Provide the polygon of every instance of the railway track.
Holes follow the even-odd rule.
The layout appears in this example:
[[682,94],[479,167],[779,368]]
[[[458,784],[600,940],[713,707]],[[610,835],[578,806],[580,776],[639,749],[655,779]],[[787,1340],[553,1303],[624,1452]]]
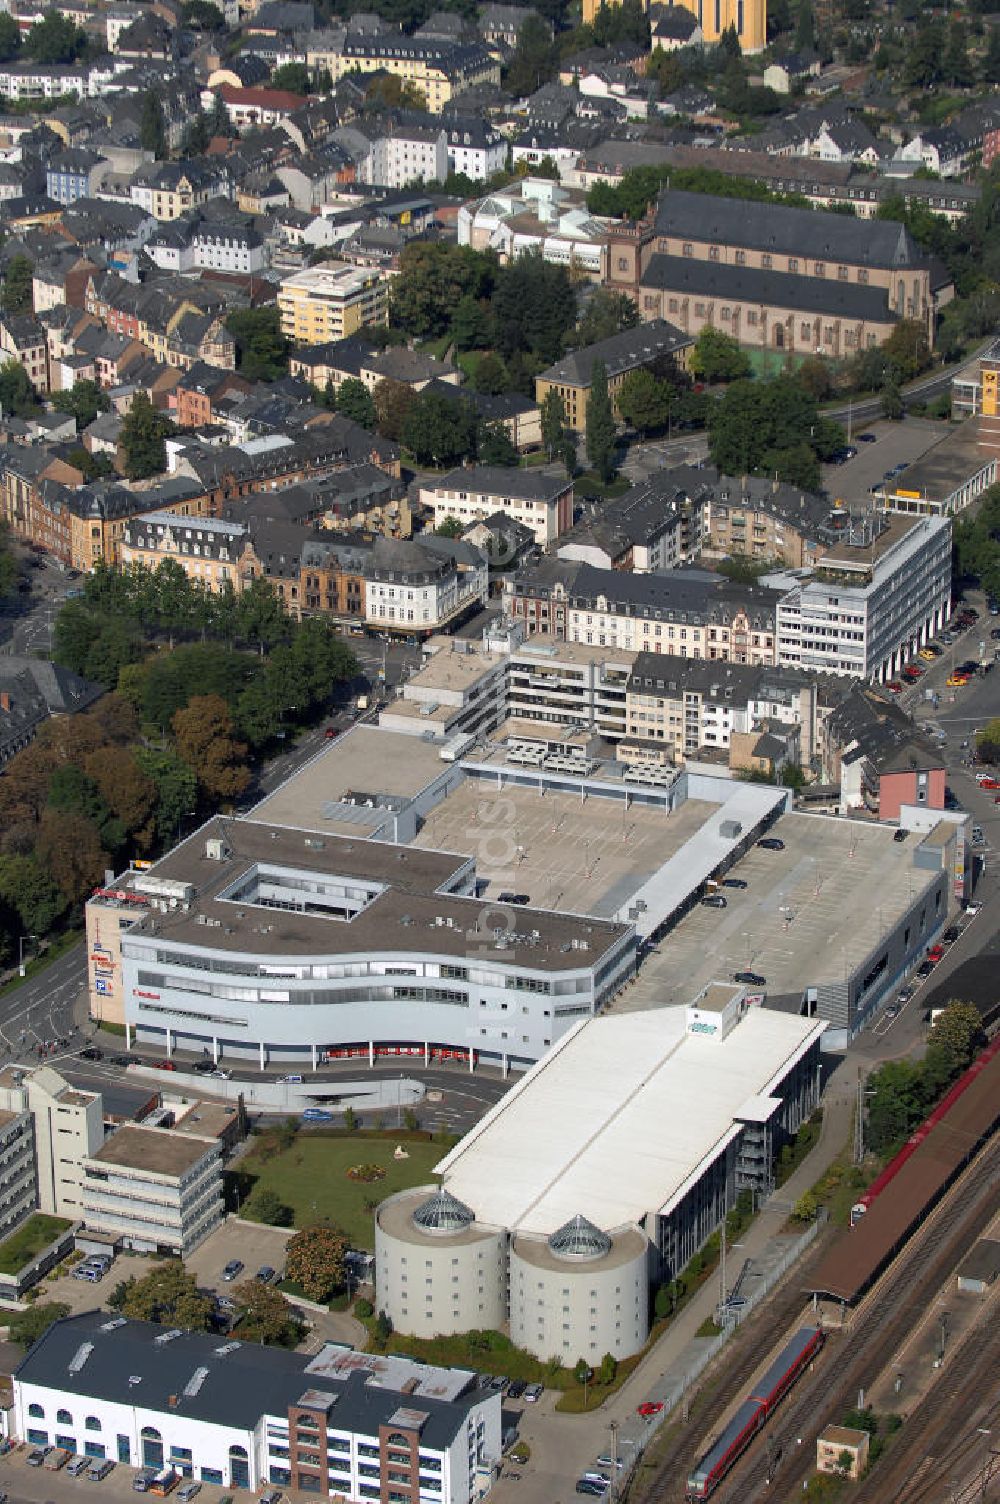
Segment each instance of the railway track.
[[[817,1433],[856,1403],[859,1390],[868,1386],[890,1363],[913,1319],[944,1282],[965,1250],[979,1237],[996,1215],[995,1191],[1000,1173],[1000,1141],[992,1140],[963,1175],[913,1242],[907,1246],[858,1314],[850,1331],[841,1336],[832,1333],[813,1382],[799,1383],[777,1412],[770,1451],[777,1460],[767,1484],[768,1449],[755,1444],[716,1493],[717,1504],[745,1504],[766,1494],[772,1501],[792,1494],[810,1457],[814,1457]],[[898,1497],[882,1490],[877,1469],[872,1474],[878,1500]],[[662,1499],[683,1496],[683,1480]]]
[[819,1263],[835,1230],[830,1227],[816,1239],[805,1258],[793,1268],[784,1284],[758,1307],[707,1372],[690,1403],[688,1420],[665,1445],[658,1447],[655,1469],[648,1480],[633,1488],[628,1497],[631,1502],[683,1499],[683,1486],[700,1440],[712,1423],[712,1415],[719,1415],[742,1395],[761,1363],[762,1356],[774,1348],[803,1309],[803,1286],[808,1284],[810,1270]]
[[992,1430],[1000,1419],[1000,1400],[995,1389],[996,1375],[1000,1366],[1000,1328],[989,1314],[965,1340],[938,1381],[911,1414],[887,1456],[853,1494],[854,1504],[883,1504],[888,1498],[903,1504],[937,1504],[949,1480],[974,1451],[980,1430]]

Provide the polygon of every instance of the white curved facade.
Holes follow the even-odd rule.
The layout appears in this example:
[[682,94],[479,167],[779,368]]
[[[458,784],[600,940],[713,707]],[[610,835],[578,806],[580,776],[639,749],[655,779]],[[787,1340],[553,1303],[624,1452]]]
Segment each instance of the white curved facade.
[[599,1258],[566,1258],[552,1251],[551,1240],[518,1235],[512,1241],[509,1264],[510,1294],[510,1336],[513,1343],[544,1360],[557,1356],[569,1368],[581,1357],[595,1368],[608,1352],[618,1361],[642,1350],[649,1331],[650,1242],[640,1228],[631,1227],[606,1235],[611,1246]]
[[377,1308],[389,1316],[396,1331],[425,1338],[474,1330],[498,1330],[506,1324],[506,1233],[477,1224],[469,1211],[467,1220],[453,1230],[421,1227],[413,1215],[439,1198],[436,1186],[426,1186],[397,1194],[381,1204],[376,1215],[375,1243]]

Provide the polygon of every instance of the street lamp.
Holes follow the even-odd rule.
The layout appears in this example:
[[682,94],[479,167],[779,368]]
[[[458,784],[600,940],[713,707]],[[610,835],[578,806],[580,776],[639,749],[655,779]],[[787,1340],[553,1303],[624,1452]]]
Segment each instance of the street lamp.
[[20,937],[19,942],[19,974],[22,979],[26,974],[26,966],[23,949],[25,941],[37,941],[37,935],[33,934],[29,934]]

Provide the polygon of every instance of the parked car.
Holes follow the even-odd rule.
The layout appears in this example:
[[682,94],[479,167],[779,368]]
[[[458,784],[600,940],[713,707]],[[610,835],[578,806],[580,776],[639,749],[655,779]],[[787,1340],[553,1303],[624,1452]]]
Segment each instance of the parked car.
[[513,1380],[508,1387],[507,1394],[508,1398],[513,1399],[520,1399],[524,1395],[527,1385],[525,1381],[517,1380]]
[[722,879],[722,886],[728,888],[744,890],[748,888],[748,882],[742,878],[734,877],[727,877]]
[[936,944],[928,949],[927,956],[927,960],[937,964],[943,958],[944,952],[944,947],[940,944]]
[[102,1482],[114,1470],[116,1463],[110,1459],[93,1459],[87,1471],[86,1476],[89,1481]]
[[530,896],[526,894],[509,891],[502,891],[498,896],[497,901],[515,906],[524,906],[530,904]]
[[903,684],[897,680],[887,681],[885,687],[890,693],[897,694],[901,693],[903,689]]
[[160,1069],[166,1071],[176,1071],[176,1065],[172,1060],[166,1059],[154,1062],[154,1068]]
[[233,1259],[226,1264],[222,1273],[222,1277],[224,1281],[229,1282],[235,1280],[244,1269],[244,1265],[242,1261],[238,1259]]
[[640,1404],[637,1408],[637,1414],[646,1418],[653,1416],[661,1412],[664,1407],[662,1402],[652,1402],[648,1401]]
[[103,1277],[104,1270],[92,1266],[80,1265],[72,1271],[72,1277],[81,1281],[95,1283],[100,1281]]
[[727,901],[724,895],[716,893],[703,897],[700,901],[703,906],[719,909],[727,908]]
[[597,1497],[602,1497],[607,1490],[607,1486],[601,1486],[586,1479],[580,1478],[575,1485],[575,1490],[577,1494]]
[[232,1071],[219,1067],[210,1071],[210,1078],[217,1079],[230,1080],[232,1076]]
[[907,838],[908,834],[908,830],[902,827],[895,830],[893,838],[895,843],[903,843]]
[[83,1454],[75,1454],[65,1468],[68,1475],[75,1477],[84,1472],[90,1465],[91,1459]]
[[857,441],[861,443],[873,443],[877,441],[877,435],[874,433],[865,431],[856,435]]
[[50,1447],[39,1447],[31,1450],[26,1457],[26,1464],[31,1467],[40,1467],[44,1464],[46,1457],[51,1449]]
[[272,1266],[265,1264],[258,1269],[256,1276],[257,1280],[266,1284],[271,1282],[275,1277],[276,1271]]
[[282,1497],[281,1491],[274,1489],[268,1489],[259,1496],[259,1504],[278,1504]]
[[156,1478],[157,1469],[150,1467],[145,1467],[138,1470],[135,1474],[132,1481],[132,1490],[138,1493],[148,1493],[151,1483]]
[[196,1497],[201,1490],[201,1483],[197,1481],[190,1481],[177,1488],[176,1497],[180,1504],[190,1504],[190,1501]]
[[281,1078],[281,1084],[303,1084],[303,1076],[300,1074],[287,1074]]
[[942,937],[942,941],[948,944],[952,944],[960,938],[961,930],[958,925],[953,924],[947,927],[943,933]]
[[762,987],[766,985],[766,977],[751,970],[745,970],[734,973],[734,981],[748,985]]
[[309,1122],[324,1123],[334,1121],[334,1114],[330,1111],[317,1107],[310,1107],[303,1110],[302,1117],[303,1122]]
[[916,975],[921,979],[925,979],[932,974],[934,967],[934,963],[929,961],[924,961],[917,969]]
[[211,1074],[216,1068],[214,1060],[210,1058],[207,1058],[195,1061],[191,1067],[192,1072],[203,1075]]
[[609,1454],[602,1454],[595,1459],[599,1467],[615,1467],[620,1470],[624,1468],[624,1461],[620,1458],[614,1458]]
[[536,1403],[541,1397],[544,1391],[544,1385],[537,1383],[532,1383],[527,1386],[524,1395],[525,1403]]
[[785,850],[785,843],[780,838],[774,837],[763,837],[756,842],[757,846],[764,849],[774,851]]

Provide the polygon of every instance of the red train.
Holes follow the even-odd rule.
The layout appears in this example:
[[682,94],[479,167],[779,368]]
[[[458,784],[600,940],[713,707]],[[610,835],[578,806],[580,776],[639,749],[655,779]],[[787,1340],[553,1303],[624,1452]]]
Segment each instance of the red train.
[[984,1049],[967,1071],[956,1081],[925,1120],[914,1132],[903,1147],[876,1178],[854,1205],[851,1212],[851,1225],[855,1226],[874,1201],[899,1172],[918,1147],[943,1120],[957,1101],[1000,1049],[1000,1037]]
[[686,1497],[690,1502],[708,1498],[771,1415],[788,1389],[821,1348],[825,1339],[821,1328],[804,1328],[799,1330],[756,1384],[728,1425],[697,1464],[687,1480]]

